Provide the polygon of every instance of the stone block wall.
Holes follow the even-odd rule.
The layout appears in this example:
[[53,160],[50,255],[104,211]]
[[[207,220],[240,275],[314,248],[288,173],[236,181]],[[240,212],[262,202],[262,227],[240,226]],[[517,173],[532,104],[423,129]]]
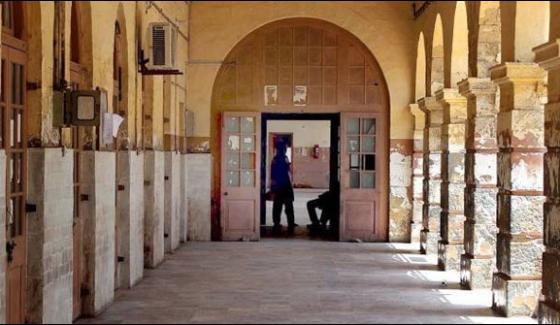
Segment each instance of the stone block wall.
[[85,283],[87,295],[84,296],[84,316],[93,316],[103,311],[113,301],[115,286],[115,264],[116,260],[115,239],[116,210],[115,205],[116,185],[115,172],[116,156],[114,152],[84,151],[81,158],[82,162],[81,170],[82,188],[82,194],[87,195],[87,201],[83,202],[80,208],[81,215],[84,221],[84,234],[83,238],[86,274]]
[[548,83],[547,88],[548,101],[545,106],[544,141],[547,150],[544,157],[544,193],[546,200],[544,207],[544,241],[545,249],[542,262],[542,298],[539,303],[538,314],[539,324],[560,324],[560,199],[560,183],[559,179],[560,171],[560,40],[555,40],[535,48],[535,61],[546,70]]
[[408,140],[391,140],[390,159],[390,192],[389,233],[389,241],[394,242],[409,242],[411,237],[412,207],[412,141]]
[[73,215],[74,210],[73,187],[73,150],[67,150],[63,153],[60,148],[52,149],[29,149],[29,179],[28,202],[36,205],[37,209],[35,213],[28,213],[28,231],[27,318],[30,323],[72,323],[73,257]]
[[497,108],[496,103],[497,91],[496,87],[489,78],[469,78],[459,83],[459,89],[462,95],[467,98],[467,123],[465,169],[465,180],[466,184],[465,197],[465,206],[464,249],[465,253],[461,257],[461,283],[463,287],[473,289],[492,288],[492,276],[495,266],[496,238],[497,233],[496,224],[497,198],[497,154],[498,150],[497,137]]
[[411,239],[412,243],[420,244],[421,236],[421,232],[423,228],[423,207],[424,203],[423,186],[423,181],[424,177],[423,172],[424,156],[423,158],[424,144],[425,113],[420,109],[418,104],[411,104],[410,106],[411,112],[415,118],[412,164],[412,195],[413,201],[412,206]]
[[443,110],[434,97],[426,97],[419,101],[420,108],[426,115],[426,122],[424,130],[424,156],[423,173],[424,177],[423,184],[423,228],[421,234],[421,252],[424,254],[434,255],[438,253],[438,244],[440,235],[441,195],[441,187],[442,183],[441,174],[441,166],[442,152],[441,141],[443,117]]
[[144,274],[144,201],[144,153],[131,152],[129,157],[130,165],[130,183],[129,187],[130,199],[130,226],[129,251],[130,257],[128,261],[129,269],[128,287],[133,286],[141,280]]
[[161,151],[145,151],[144,156],[144,252],[144,263],[146,268],[155,268],[163,261],[164,255],[164,159],[164,153]]
[[211,240],[211,178],[212,160],[210,154],[187,154],[187,196],[189,197],[188,204],[188,240],[195,241],[207,241]]
[[142,278],[144,265],[144,220],[143,187],[144,176],[143,171],[144,161],[142,153],[138,153],[131,151],[119,151],[117,154],[118,175],[117,184],[117,229],[118,233],[117,250],[117,254],[123,260],[117,263],[117,287],[130,288]]
[[180,222],[180,242],[187,242],[187,236],[188,228],[187,230],[188,218],[188,206],[187,183],[187,154],[180,154],[180,196],[179,200]]
[[530,316],[535,313],[541,288],[543,243],[543,176],[544,138],[544,109],[543,104],[545,72],[535,63],[505,63],[491,69],[492,80],[500,89],[500,111],[498,115],[498,142],[500,149],[498,156],[498,223],[499,231],[497,239],[497,271],[493,278],[493,309],[506,316]]
[[164,153],[164,163],[165,167],[164,180],[164,236],[165,252],[168,253],[172,252],[177,249],[180,243],[180,214],[179,210],[180,188],[180,160],[181,156],[179,153],[168,151]]
[[464,229],[465,217],[464,213],[465,163],[465,155],[467,104],[466,98],[459,94],[458,89],[444,89],[436,93],[436,97],[443,110],[442,145],[442,180],[441,203],[442,208],[441,215],[441,239],[439,243],[438,260],[438,265],[441,270],[459,271],[461,258],[464,246]]

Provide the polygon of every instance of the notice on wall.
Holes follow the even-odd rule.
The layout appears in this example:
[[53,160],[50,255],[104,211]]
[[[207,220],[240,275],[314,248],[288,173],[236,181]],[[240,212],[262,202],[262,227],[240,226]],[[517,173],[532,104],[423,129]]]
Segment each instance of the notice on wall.
[[265,85],[264,88],[264,102],[265,106],[272,106],[277,105],[278,101],[278,89],[276,85]]
[[305,106],[307,102],[307,88],[308,87],[299,85],[295,87],[294,91],[293,104],[296,106]]

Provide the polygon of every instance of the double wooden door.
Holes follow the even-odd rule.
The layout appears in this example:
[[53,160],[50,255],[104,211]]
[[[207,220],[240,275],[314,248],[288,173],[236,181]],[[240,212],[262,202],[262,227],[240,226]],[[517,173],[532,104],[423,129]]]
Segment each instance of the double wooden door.
[[[340,184],[330,184],[340,188],[340,218],[339,222],[340,240],[360,239],[366,241],[387,241],[387,216],[385,212],[388,185],[386,157],[388,148],[386,142],[387,125],[380,114],[367,113],[341,113],[341,125],[339,133],[340,148],[339,152]],[[221,219],[222,235],[224,240],[238,240],[244,238],[255,240],[259,239],[260,214],[260,171],[259,164],[261,152],[261,142],[260,113],[233,113],[227,112],[222,115],[222,147],[221,172],[222,176],[221,189]]]
[[3,35],[1,69],[1,123],[1,142],[6,154],[6,209],[7,291],[7,323],[21,323],[25,321],[26,259],[27,248],[26,243],[27,230],[26,221],[27,164],[26,122],[27,118],[26,101],[26,43],[7,35]]

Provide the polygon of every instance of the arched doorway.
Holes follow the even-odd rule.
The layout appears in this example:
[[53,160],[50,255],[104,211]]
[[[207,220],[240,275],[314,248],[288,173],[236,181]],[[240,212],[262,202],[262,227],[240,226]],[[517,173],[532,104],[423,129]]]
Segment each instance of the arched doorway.
[[[389,95],[383,74],[374,57],[362,43],[348,32],[330,23],[318,19],[294,18],[271,23],[254,31],[237,44],[227,56],[218,73],[213,89],[211,129],[213,165],[213,233],[215,238],[234,240],[247,236],[254,239],[259,237],[261,195],[260,166],[261,143],[260,138],[260,113],[282,113],[303,114],[324,113],[341,114],[339,179],[341,187],[340,240],[358,238],[370,241],[386,241],[388,236],[388,151],[389,129]],[[231,143],[241,140],[241,147]]]

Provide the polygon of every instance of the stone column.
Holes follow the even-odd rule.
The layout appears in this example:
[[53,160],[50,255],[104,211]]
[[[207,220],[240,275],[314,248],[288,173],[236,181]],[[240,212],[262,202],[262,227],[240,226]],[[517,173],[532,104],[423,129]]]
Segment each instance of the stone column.
[[457,89],[442,89],[436,93],[436,97],[443,110],[442,143],[443,152],[442,157],[441,222],[441,239],[439,243],[438,260],[438,265],[441,270],[459,271],[461,256],[464,251],[464,225],[465,221],[464,208],[465,178],[465,155],[467,104],[466,98],[460,94]]
[[441,147],[441,134],[443,118],[443,110],[434,97],[427,97],[419,100],[419,106],[426,115],[426,123],[424,131],[424,181],[423,228],[421,236],[421,252],[424,254],[437,254],[440,228],[441,201],[441,158],[442,154]]
[[212,209],[211,198],[212,168],[212,158],[210,154],[204,153],[199,154],[187,154],[187,196],[189,197],[188,206],[188,212],[189,218],[187,224],[189,241],[211,241],[211,207]]
[[545,145],[547,149],[544,160],[544,192],[546,199],[544,207],[544,239],[545,251],[543,255],[543,262],[542,293],[544,298],[539,304],[538,312],[539,324],[560,324],[560,190],[560,183],[559,179],[560,171],[560,40],[556,40],[538,47],[534,49],[536,62],[548,72],[548,102],[545,106]]
[[164,154],[164,223],[164,243],[165,253],[171,253],[179,247],[180,243],[180,215],[179,211],[180,189],[180,153],[173,151],[165,151]]
[[163,261],[165,252],[164,243],[164,173],[164,152],[157,150],[148,150],[144,152],[144,266],[147,268],[156,268]]
[[466,189],[465,194],[465,235],[464,245],[465,253],[461,257],[461,283],[464,288],[474,289],[485,288],[491,288],[493,271],[494,272],[496,245],[497,173],[497,138],[496,129],[497,125],[496,88],[489,78],[469,78],[459,83],[460,93],[467,98],[467,130],[466,141],[465,174]]
[[411,243],[415,243],[420,244],[420,235],[423,228],[423,207],[424,203],[423,198],[423,184],[424,176],[423,171],[424,141],[425,113],[420,109],[418,104],[410,104],[410,109],[415,119],[413,139],[414,140],[413,147],[412,177],[413,193],[413,210],[411,230]]
[[536,309],[541,287],[541,275],[543,246],[542,239],[544,198],[543,193],[544,120],[544,110],[542,100],[544,93],[544,70],[534,63],[505,63],[491,69],[491,78],[500,89],[500,111],[498,115],[498,142],[500,150],[498,157],[498,223],[499,231],[497,239],[497,271],[493,279],[493,309],[499,313],[508,316],[532,315]]

